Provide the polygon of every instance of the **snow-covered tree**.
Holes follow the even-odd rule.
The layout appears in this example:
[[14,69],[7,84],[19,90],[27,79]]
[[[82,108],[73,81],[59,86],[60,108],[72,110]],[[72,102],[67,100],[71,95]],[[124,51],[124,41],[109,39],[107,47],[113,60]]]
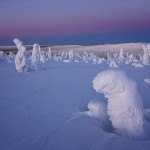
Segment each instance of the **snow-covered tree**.
[[74,53],[72,49],[71,52],[70,50],[68,54],[69,58],[69,61],[73,61],[74,57]]
[[111,61],[110,60],[110,55],[111,54],[107,53],[107,62]]
[[110,62],[109,67],[112,68],[118,68],[118,66],[114,60],[110,60]]
[[143,47],[144,54],[143,55],[143,62],[142,60],[143,65],[149,65],[150,61],[148,48],[147,47]]
[[34,44],[33,47],[31,59],[32,68],[35,70],[38,70],[40,61],[40,56],[39,45],[38,44]]
[[132,54],[131,53],[128,57],[129,64],[130,63],[132,63],[134,59],[134,55]]
[[88,53],[86,52],[84,52],[83,57],[83,61],[86,63],[88,63]]
[[1,61],[4,57],[4,52],[2,51],[0,51],[0,59]]
[[15,58],[15,54],[10,51],[8,57],[7,55],[7,60],[9,63],[14,62]]
[[104,58],[98,58],[97,63],[97,64],[101,64],[105,61],[107,60]]
[[52,58],[52,54],[50,46],[48,49],[49,49],[47,55],[50,60]]
[[45,63],[46,61],[46,59],[45,52],[41,50],[40,45],[38,45],[40,54],[40,61],[41,63]]
[[118,54],[116,53],[113,54],[113,58],[116,62],[118,59]]
[[26,47],[24,46],[20,46],[17,55],[16,53],[15,62],[17,72],[27,72],[29,68],[28,64],[27,55]]
[[124,62],[125,59],[124,54],[124,50],[121,48],[119,55],[119,61],[120,63]]
[[143,105],[141,97],[138,92],[136,83],[128,77],[127,76],[123,71],[115,70],[108,70],[100,73],[94,78],[93,82],[93,86],[96,91],[104,94],[107,99],[108,103],[107,108],[107,113],[114,129],[117,134],[128,137],[133,138],[140,138],[144,136],[143,125]]
[[141,60],[141,63],[143,59],[141,54],[138,54],[140,62]]

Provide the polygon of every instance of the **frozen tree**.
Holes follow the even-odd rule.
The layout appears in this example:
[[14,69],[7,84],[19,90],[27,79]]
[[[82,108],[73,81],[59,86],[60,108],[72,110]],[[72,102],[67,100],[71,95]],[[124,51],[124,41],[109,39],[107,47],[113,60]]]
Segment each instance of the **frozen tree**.
[[124,50],[121,48],[119,55],[119,62],[122,62],[120,63],[124,62],[125,59],[124,54]]
[[16,45],[16,46],[18,49],[18,51],[15,58],[15,63],[17,72],[24,72],[28,71],[29,67],[27,55],[27,51],[25,46],[23,46],[23,42],[16,38],[13,40]]
[[149,65],[150,61],[149,56],[149,52],[147,47],[143,47],[144,54],[143,55],[143,62],[142,60],[143,65]]
[[39,45],[38,44],[34,44],[33,47],[31,59],[32,68],[35,70],[38,70],[40,61],[40,54]]
[[90,59],[93,63],[94,64],[98,63],[97,62],[97,58],[95,54],[94,53],[90,53],[89,56],[89,61]]
[[7,60],[9,63],[14,62],[15,58],[15,54],[10,51],[8,56],[7,59]]
[[104,94],[107,99],[108,103],[107,108],[107,113],[114,129],[117,134],[128,137],[135,138],[140,138],[144,136],[143,125],[143,104],[140,96],[137,90],[137,86],[135,82],[128,77],[126,75],[123,71],[116,70],[118,71],[111,70],[108,70],[100,73],[94,78],[93,82],[93,86],[96,91]]
[[74,53],[72,49],[71,52],[70,50],[68,54],[69,56],[69,61],[73,61],[74,57]]
[[83,61],[86,63],[88,63],[88,53],[86,52],[84,52],[83,57]]
[[110,62],[109,67],[112,68],[118,68],[118,66],[114,60],[110,60]]
[[132,54],[131,53],[128,57],[129,63],[132,63],[134,59],[134,55]]
[[2,51],[0,51],[0,60],[4,58],[4,52]]
[[113,54],[113,59],[116,61],[118,61],[118,54],[116,53]]
[[8,57],[14,59],[15,58],[15,54],[11,52],[10,51]]
[[129,64],[129,54],[127,52],[126,55],[125,64]]
[[107,62],[111,61],[110,60],[110,55],[111,54],[107,53]]
[[41,63],[45,63],[46,61],[46,59],[45,52],[41,50],[40,45],[38,45],[39,49],[40,57],[40,61]]
[[141,60],[141,63],[143,59],[141,54],[138,54],[140,62]]
[[26,48],[25,46],[20,46],[17,55],[16,53],[15,62],[17,72],[27,72],[29,68],[28,67],[27,53]]
[[48,58],[51,59],[52,58],[52,54],[51,49],[49,46],[48,54]]
[[106,62],[105,58],[99,58],[97,62],[97,64],[102,64],[105,60]]
[[147,47],[149,55],[150,57],[150,44],[148,44]]

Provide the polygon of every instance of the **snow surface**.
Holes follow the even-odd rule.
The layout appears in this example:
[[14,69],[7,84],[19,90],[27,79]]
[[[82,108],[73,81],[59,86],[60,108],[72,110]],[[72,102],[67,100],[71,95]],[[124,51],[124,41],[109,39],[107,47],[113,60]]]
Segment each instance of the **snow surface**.
[[[41,68],[37,72],[33,71],[24,73],[17,73],[16,71],[14,62],[9,63],[4,59],[0,59],[0,119],[1,117],[0,126],[0,150],[76,150],[113,150],[111,149],[120,150],[142,150],[140,149],[149,150],[150,144],[150,139],[134,140],[117,135],[113,129],[110,121],[106,119],[102,120],[106,115],[105,110],[107,101],[103,94],[97,93],[92,86],[92,80],[98,73],[109,69],[109,65],[103,62],[103,63],[93,65],[93,62],[85,63],[81,62],[77,63],[65,63],[51,60],[41,64]],[[150,95],[149,89],[149,85],[143,82],[144,79],[150,76],[150,66],[148,66],[141,68],[132,67],[131,65],[119,64],[119,69],[124,70],[129,77],[137,82],[138,86],[137,92],[141,95],[143,102],[144,110],[143,114],[148,126],[150,122],[150,103],[149,99]],[[83,115],[79,115],[73,120],[74,114],[85,114]],[[116,67],[112,70],[118,70]],[[149,132],[149,128],[147,127],[147,132]],[[122,110],[121,106],[120,110]]]

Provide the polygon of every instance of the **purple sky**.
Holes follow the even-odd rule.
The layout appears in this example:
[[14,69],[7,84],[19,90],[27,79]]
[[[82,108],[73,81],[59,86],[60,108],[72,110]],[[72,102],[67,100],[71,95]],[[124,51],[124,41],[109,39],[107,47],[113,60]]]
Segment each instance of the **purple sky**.
[[18,37],[42,37],[46,36],[55,37],[88,35],[93,34],[116,34],[120,33],[141,32],[150,32],[150,0],[0,0],[0,39],[7,38]]

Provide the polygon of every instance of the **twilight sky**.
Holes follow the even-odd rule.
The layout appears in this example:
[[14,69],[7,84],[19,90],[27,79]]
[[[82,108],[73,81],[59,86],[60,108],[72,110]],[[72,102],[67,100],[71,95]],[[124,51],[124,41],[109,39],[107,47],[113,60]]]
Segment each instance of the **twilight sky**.
[[[140,35],[145,41],[150,41],[150,0],[0,0],[0,40],[14,38],[14,37],[27,38],[44,38],[48,37],[52,39],[72,39],[70,38],[79,39],[88,39],[90,43],[90,37],[96,40],[100,40],[102,36],[106,38],[112,38],[117,35],[126,35],[126,38],[131,38],[134,42],[134,38]],[[139,42],[140,38],[139,36]]]

